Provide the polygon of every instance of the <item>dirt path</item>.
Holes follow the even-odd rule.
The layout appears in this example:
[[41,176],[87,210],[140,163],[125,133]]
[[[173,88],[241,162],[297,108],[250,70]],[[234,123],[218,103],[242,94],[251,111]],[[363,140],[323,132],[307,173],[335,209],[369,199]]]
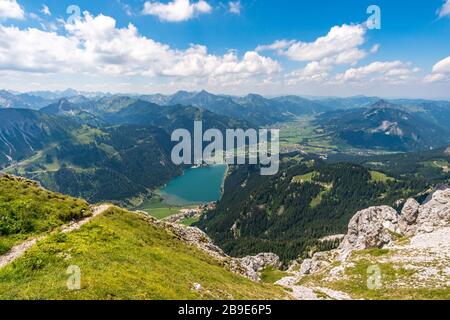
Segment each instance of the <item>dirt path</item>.
[[[0,257],[0,269],[7,265],[24,254],[28,250],[39,241],[46,238],[49,235],[46,235],[34,238],[33,238],[13,247],[10,251]],[[66,233],[74,231],[78,229],[83,225],[87,223],[95,217],[109,209],[112,206],[108,205],[100,205],[92,208],[92,215],[79,221],[68,224],[62,226],[61,232]]]

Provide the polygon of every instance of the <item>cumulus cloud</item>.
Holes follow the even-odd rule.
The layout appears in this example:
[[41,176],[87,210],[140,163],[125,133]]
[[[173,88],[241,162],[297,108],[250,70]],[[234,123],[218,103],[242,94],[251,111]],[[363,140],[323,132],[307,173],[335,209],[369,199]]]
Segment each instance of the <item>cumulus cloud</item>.
[[51,16],[52,14],[48,6],[44,4],[41,9],[40,12],[46,15]]
[[206,46],[193,46],[178,57],[176,62],[173,66],[162,71],[162,75],[173,76],[189,76],[193,75],[200,76],[211,76],[215,77],[228,75],[232,74],[242,76],[256,75],[264,73],[269,74],[277,72],[281,69],[278,63],[269,58],[260,56],[257,52],[246,52],[241,61],[233,50],[223,56],[216,56],[208,54]]
[[200,0],[197,2],[192,2],[192,4],[190,0],[174,0],[168,3],[154,2],[148,1],[144,3],[144,8],[142,12],[146,15],[153,15],[158,17],[161,21],[174,22],[178,22],[185,21],[191,19],[196,16],[203,14],[209,13],[212,11],[212,7],[204,0]]
[[331,66],[317,62],[318,61],[314,61],[307,64],[304,68],[296,70],[287,74],[286,79],[286,83],[289,85],[297,84],[302,82],[321,81],[326,80],[329,76],[329,71],[331,70]]
[[[269,51],[267,50],[276,51],[278,55],[285,56],[294,61],[307,62],[305,67],[288,74],[289,82],[294,83],[301,81],[315,81],[325,79],[330,73],[333,67],[339,65],[354,65],[369,54],[361,47],[365,42],[365,37],[367,29],[362,25],[350,25],[344,24],[341,26],[333,26],[326,35],[319,37],[313,41],[309,42],[294,40],[280,40],[268,45],[261,45],[256,48],[256,52]],[[380,46],[375,45],[371,48],[370,53],[375,53]]]
[[446,58],[442,60],[441,60],[434,65],[432,69],[432,73],[427,76],[426,75],[425,81],[428,82],[434,82],[446,80],[450,80],[450,56]]
[[329,63],[338,64],[350,63],[358,61],[367,54],[359,48],[365,41],[365,36],[366,30],[364,26],[360,25],[344,25],[340,26],[335,26],[331,28],[327,35],[318,38],[314,41],[310,42],[294,41],[285,41],[287,40],[278,41],[270,45],[258,46],[259,50],[276,50],[290,59],[296,61],[320,61],[325,60]]
[[235,14],[240,15],[242,7],[241,2],[239,1],[234,1],[236,2],[231,1],[228,3],[229,7],[229,12]]
[[449,16],[450,18],[450,0],[446,0],[442,6],[438,11],[438,16],[441,18],[447,16]]
[[24,11],[22,7],[18,4],[16,0],[0,0],[0,19],[4,18],[5,19],[9,18],[12,19],[23,19],[24,17]]
[[291,41],[287,40],[278,40],[273,43],[268,45],[260,45],[255,49],[257,52],[268,51],[277,51],[279,55],[283,54],[283,48],[284,50],[296,42],[292,40]]
[[131,24],[124,28],[117,28],[115,19],[103,15],[93,16],[85,12],[83,18],[77,20],[72,24],[65,24],[66,36],[33,28],[23,29],[0,25],[0,70],[24,72],[56,73],[95,74],[128,75],[172,77],[188,77],[208,79],[230,76],[241,78],[270,74],[278,72],[282,69],[277,62],[252,51],[247,52],[241,59],[234,50],[222,55],[210,54],[205,46],[193,45],[185,50],[179,50],[141,35],[135,26]]
[[411,67],[409,63],[402,62],[397,60],[398,61],[384,61],[386,62],[377,61],[361,67],[355,68],[351,68],[342,73],[336,75],[335,79],[339,82],[357,82],[359,83],[380,81],[384,83],[403,83],[414,79],[416,73],[420,71],[418,68]]

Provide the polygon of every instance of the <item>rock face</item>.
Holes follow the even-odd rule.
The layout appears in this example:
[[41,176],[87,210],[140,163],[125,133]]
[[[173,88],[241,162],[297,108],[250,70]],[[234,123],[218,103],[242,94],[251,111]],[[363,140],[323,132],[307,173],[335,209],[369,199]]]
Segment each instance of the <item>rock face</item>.
[[444,190],[440,190],[435,192],[430,200],[421,206],[419,208],[417,214],[417,229],[416,233],[428,233],[432,232],[437,229],[450,225],[450,189],[446,189]]
[[411,237],[418,234],[432,232],[437,229],[450,225],[450,189],[436,191],[427,202],[421,205],[414,199],[408,199],[405,204],[400,215],[392,208],[387,206],[373,207],[358,212],[351,220],[348,227],[348,232],[339,248],[343,257],[347,256],[351,251],[372,248],[380,248],[394,241],[397,235],[407,237]]
[[416,200],[412,199],[408,199],[403,208],[399,222],[399,228],[401,233],[407,236],[411,236],[415,234],[417,230],[417,225],[416,225],[418,214],[420,208],[420,204]]
[[255,256],[248,256],[241,259],[241,263],[243,266],[256,272],[260,271],[269,266],[276,268],[277,268],[281,267],[281,263],[279,258],[276,254],[270,253],[261,253]]
[[[368,276],[365,270],[354,270],[357,263],[371,261],[375,266],[387,264],[396,270],[409,270],[403,275],[396,275],[394,281],[382,282],[383,288],[390,290],[402,290],[406,288],[429,290],[444,290],[450,286],[450,270],[449,266],[450,256],[450,188],[436,191],[421,205],[414,199],[407,200],[400,214],[389,206],[372,207],[358,212],[351,220],[348,227],[348,231],[338,249],[329,251],[316,253],[309,259],[303,260],[301,264],[293,263],[289,269],[290,274],[276,283],[292,289],[294,297],[302,299],[317,299],[316,290],[324,295],[334,299],[344,299],[349,297],[340,293],[326,291],[326,288],[320,288],[316,285],[346,281],[360,285],[352,276],[347,274],[346,270],[350,268],[364,277]],[[352,255],[352,251],[358,251],[372,248],[384,248],[386,252],[381,256],[375,256],[369,251]],[[409,241],[402,241],[404,236]],[[315,277],[308,277],[311,273]],[[302,286],[298,285],[301,279]]]
[[305,259],[302,263],[299,270],[299,275],[304,275],[313,274],[325,267],[329,265],[328,261],[329,261],[335,257],[336,253],[336,251],[330,251],[328,252],[321,252],[315,253],[311,259]]
[[386,206],[381,206],[379,207],[372,207],[358,212],[351,220],[348,227],[348,232],[339,248],[344,256],[354,250],[363,250],[369,248],[377,248],[390,243],[394,238],[393,234],[398,233],[398,222],[399,218],[397,213],[393,208]]
[[392,208],[388,206],[373,207],[357,212],[350,222],[348,228],[348,232],[338,249],[333,251],[316,253],[311,259],[306,259],[301,263],[299,274],[304,275],[314,273],[321,269],[334,259],[345,261],[353,251],[356,251],[373,248],[382,248],[393,243],[399,236],[409,238],[423,234],[431,233],[437,230],[450,226],[450,188],[436,191],[432,195],[425,203],[421,205],[414,199],[408,199],[405,204],[400,215]]

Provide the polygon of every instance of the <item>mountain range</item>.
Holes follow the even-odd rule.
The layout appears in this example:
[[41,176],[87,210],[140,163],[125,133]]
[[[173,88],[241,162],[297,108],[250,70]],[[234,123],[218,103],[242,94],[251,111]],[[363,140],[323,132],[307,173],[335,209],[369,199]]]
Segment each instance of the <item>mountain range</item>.
[[[331,152],[306,152],[300,148],[281,153],[280,171],[272,176],[261,176],[259,165],[230,166],[223,183],[223,195],[215,206],[208,206],[188,222],[196,227],[186,229],[150,219],[141,212],[137,214],[110,207],[78,234],[50,237],[43,250],[37,249],[18,262],[27,271],[29,266],[46,274],[45,265],[59,269],[61,261],[56,262],[53,249],[88,242],[94,246],[80,246],[97,253],[109,250],[104,260],[73,252],[80,263],[94,264],[121,261],[124,254],[133,259],[120,274],[129,275],[129,270],[145,278],[145,272],[132,266],[141,262],[139,254],[150,247],[164,253],[157,257],[153,251],[146,251],[145,268],[159,268],[144,284],[161,297],[175,297],[174,292],[151,288],[151,282],[169,271],[184,278],[176,289],[185,297],[238,297],[265,298],[271,295],[284,296],[280,288],[246,282],[238,277],[251,269],[252,279],[274,279],[284,272],[278,269],[281,261],[286,267],[292,260],[304,260],[317,251],[336,249],[342,239],[335,235],[347,233],[349,221],[356,212],[372,206],[388,205],[401,212],[406,199],[411,197],[419,202],[426,201],[432,189],[449,183],[450,105],[444,101],[412,100],[385,100],[372,97],[335,98],[311,100],[295,96],[268,98],[254,94],[241,97],[213,95],[205,91],[193,93],[182,91],[174,95],[130,95],[90,94],[71,91],[22,94],[2,91],[3,103],[0,109],[0,167],[7,176],[1,176],[0,197],[9,207],[0,203],[0,253],[5,253],[14,245],[29,237],[44,234],[73,220],[90,219],[92,208],[87,203],[110,202],[135,209],[145,201],[158,205],[158,189],[185,172],[186,166],[175,166],[171,160],[171,132],[179,127],[192,131],[194,121],[201,120],[205,129],[280,127],[285,142],[297,144],[314,136],[320,150],[320,142],[335,146]],[[198,275],[208,269],[211,291],[219,287],[220,293],[203,292],[185,270],[185,261],[191,261]],[[9,269],[0,272],[1,287],[23,295],[20,285],[15,292],[7,272],[22,277]],[[185,245],[196,243],[212,251],[205,255]],[[160,257],[168,254],[181,255],[183,262],[176,260],[175,265]],[[128,286],[126,295],[137,296],[134,286]],[[8,174],[35,179],[39,184],[13,177]],[[112,275],[100,276],[105,285]],[[39,281],[33,284],[33,291],[43,286]],[[374,151],[374,155],[360,154],[361,150]],[[94,297],[96,293],[88,290],[85,297]],[[45,297],[55,297],[50,289]],[[358,152],[347,152],[350,147]],[[251,289],[261,290],[256,295]],[[0,263],[6,259],[0,255]]]
[[450,128],[447,121],[446,116],[434,116],[439,111],[435,110],[433,114],[429,114],[425,112],[411,112],[407,108],[381,100],[365,108],[352,109],[335,111],[322,114],[317,118],[316,123],[328,132],[334,133],[336,138],[340,139],[352,146],[359,148],[374,149],[378,148],[393,151],[415,151],[441,147],[450,143]]

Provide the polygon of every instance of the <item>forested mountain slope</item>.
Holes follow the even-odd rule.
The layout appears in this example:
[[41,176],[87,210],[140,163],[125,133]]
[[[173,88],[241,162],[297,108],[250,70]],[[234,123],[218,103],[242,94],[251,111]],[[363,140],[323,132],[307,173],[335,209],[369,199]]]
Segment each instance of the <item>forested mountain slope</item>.
[[352,109],[344,111],[335,111],[322,114],[316,119],[316,124],[320,125],[323,129],[334,134],[335,138],[348,144],[356,148],[373,149],[381,149],[393,151],[410,151],[427,150],[444,146],[449,144],[450,140],[450,127],[442,125],[442,121],[436,122],[436,118],[430,116],[426,113],[409,112],[399,105],[392,104],[383,100],[381,100],[367,108]]
[[170,138],[165,131],[157,128],[128,125],[100,128],[93,128],[89,126],[82,126],[70,132],[72,138],[42,150],[33,159],[7,169],[8,172],[23,175],[38,180],[46,187],[52,190],[84,198],[92,202],[104,200],[119,201],[145,193],[150,188],[154,188],[161,185],[182,172],[182,168],[174,165],[170,158],[171,145]]
[[54,142],[64,140],[70,138],[70,130],[77,128],[77,123],[67,118],[55,118],[36,111],[21,109],[0,109],[0,169],[13,161],[19,161],[31,156],[37,151]]
[[319,160],[301,161],[285,159],[278,174],[270,177],[260,176],[258,168],[254,166],[235,167],[228,176],[225,183],[225,191],[215,210],[207,213],[197,225],[208,233],[219,246],[232,255],[246,255],[261,252],[273,252],[286,260],[292,259],[314,248],[328,248],[334,246],[332,242],[317,240],[326,236],[345,233],[348,222],[355,212],[370,205],[387,204],[393,205],[398,200],[423,191],[428,184],[422,180],[408,179],[398,180],[379,172],[371,171],[359,165],[343,163],[327,164]]

